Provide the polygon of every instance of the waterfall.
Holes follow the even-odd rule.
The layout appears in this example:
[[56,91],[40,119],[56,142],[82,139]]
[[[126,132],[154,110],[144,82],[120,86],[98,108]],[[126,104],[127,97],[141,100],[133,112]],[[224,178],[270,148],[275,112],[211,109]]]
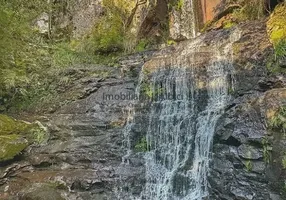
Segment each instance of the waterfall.
[[[208,184],[207,179],[209,163],[211,159],[211,148],[213,136],[217,122],[222,114],[230,96],[229,92],[233,85],[232,75],[234,72],[232,64],[232,43],[239,38],[238,31],[234,31],[229,38],[219,42],[221,43],[205,45],[202,37],[178,46],[176,53],[170,54],[162,52],[162,55],[154,58],[143,66],[142,71],[153,68],[148,81],[152,95],[152,101],[148,103],[149,113],[149,118],[145,124],[138,124],[141,126],[147,126],[146,138],[148,150],[144,152],[145,168],[145,178],[146,182],[140,195],[138,197],[129,194],[129,199],[172,200],[200,200],[208,196]],[[132,126],[137,123],[133,118],[127,125],[125,131],[128,143],[127,159],[132,153],[132,148],[128,137],[130,137]],[[138,94],[142,91],[142,82],[148,77],[141,72],[139,83],[136,90]]]

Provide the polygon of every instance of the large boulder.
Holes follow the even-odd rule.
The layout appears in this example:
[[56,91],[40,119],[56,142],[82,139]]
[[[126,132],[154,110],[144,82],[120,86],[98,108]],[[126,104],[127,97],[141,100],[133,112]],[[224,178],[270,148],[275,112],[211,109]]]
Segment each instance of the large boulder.
[[5,115],[0,115],[0,162],[10,160],[21,153],[29,144],[34,143],[34,142],[39,143],[43,142],[46,138],[47,137],[45,128],[38,122],[38,123],[31,124],[23,121],[18,121],[12,118]]

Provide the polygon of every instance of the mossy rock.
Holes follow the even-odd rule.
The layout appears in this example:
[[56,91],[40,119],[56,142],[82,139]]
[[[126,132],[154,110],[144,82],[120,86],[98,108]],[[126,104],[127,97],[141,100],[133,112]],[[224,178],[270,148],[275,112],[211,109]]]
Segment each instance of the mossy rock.
[[267,30],[271,41],[274,45],[278,43],[278,42],[282,40],[286,40],[286,3],[281,3],[283,4],[278,5],[273,12],[270,17],[270,18],[267,23]]
[[26,148],[29,144],[28,140],[24,139],[21,135],[11,134],[13,135],[0,135],[0,161],[6,161],[12,159]]
[[45,141],[48,137],[46,129],[38,122],[32,124],[22,121],[18,121],[8,116],[4,115],[0,115],[0,162],[9,160],[13,159],[16,155],[20,154],[27,146],[34,143],[39,144]]
[[25,132],[26,132],[33,126],[30,124],[28,124],[24,122],[20,121],[16,121],[16,120],[5,115],[0,115],[0,135],[18,134]]

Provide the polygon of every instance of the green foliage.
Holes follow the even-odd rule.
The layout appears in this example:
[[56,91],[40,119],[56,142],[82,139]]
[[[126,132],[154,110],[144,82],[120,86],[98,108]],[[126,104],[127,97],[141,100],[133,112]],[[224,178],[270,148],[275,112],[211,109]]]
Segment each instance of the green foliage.
[[71,6],[75,1],[69,1],[65,0],[58,2],[54,2],[50,5],[44,0],[2,0],[0,3],[0,28],[0,48],[0,99],[1,111],[9,109],[16,111],[24,109],[27,110],[39,104],[44,104],[59,99],[59,93],[62,92],[61,87],[70,85],[74,80],[67,76],[62,76],[62,72],[66,67],[75,66],[79,64],[102,64],[110,66],[117,66],[118,56],[122,54],[125,47],[125,43],[130,42],[129,50],[125,52],[142,51],[147,48],[148,40],[141,40],[136,47],[137,39],[132,35],[127,38],[127,23],[132,9],[135,3],[125,0],[103,0],[104,9],[104,13],[99,21],[95,26],[91,34],[82,39],[69,41],[70,36],[59,38],[55,41],[52,37],[48,39],[42,35],[32,26],[35,19],[44,12],[51,13],[56,17],[58,12],[69,12]]
[[177,44],[176,41],[172,40],[167,40],[167,45],[169,46]]
[[22,151],[28,146],[28,141],[21,137],[21,136],[14,134],[10,135],[0,135],[0,153],[1,151],[0,157],[0,161],[4,161],[12,159]]
[[177,10],[181,10],[184,4],[184,0],[178,0],[176,7]]
[[135,146],[135,150],[138,152],[147,152],[148,150],[148,146],[146,137],[145,137],[141,138],[141,139]]
[[281,73],[285,72],[285,69],[280,66],[281,65],[280,61],[284,61],[282,60],[286,59],[286,40],[279,40],[278,42],[277,40],[275,44],[274,42],[274,54],[269,57],[268,60],[267,65],[267,69],[272,73]]
[[273,117],[269,120],[268,125],[269,123],[270,128],[278,130],[281,132],[286,133],[286,106],[282,106],[284,107],[280,107]]
[[182,8],[184,4],[184,0],[171,0],[170,2],[169,0],[168,7],[169,11],[170,10],[174,8],[175,10],[180,11]]
[[282,39],[284,40],[280,40],[274,45],[275,53],[275,59],[277,60],[281,59],[285,59],[286,57],[286,40]]
[[267,64],[266,66],[269,72],[273,74],[278,73],[283,73],[281,72],[285,71],[282,67],[281,69],[279,62],[276,57],[274,53],[273,55],[271,55],[268,59]]
[[245,0],[244,2],[245,4],[243,8],[241,10],[242,15],[244,15],[247,19],[252,20],[259,19],[265,16],[265,1],[263,0]]
[[30,129],[29,132],[30,137],[31,141],[32,141],[37,144],[41,144],[47,140],[47,136],[48,137],[46,128],[44,127],[38,122],[38,124],[33,124],[33,128]]
[[141,39],[137,45],[135,49],[137,53],[138,52],[141,52],[147,49],[147,47],[149,43],[150,42],[146,39]]
[[153,89],[152,85],[147,83],[143,83],[141,87],[142,90],[144,95],[145,95],[149,98],[152,99],[154,97],[155,93],[153,90]]
[[282,3],[283,4],[278,5],[273,12],[267,22],[267,27],[269,36],[272,43],[273,43],[275,47],[279,42],[284,41],[286,40],[286,17],[285,19],[286,13],[286,5]]
[[248,171],[250,171],[248,172],[252,171],[253,165],[251,161],[252,160],[248,160],[245,162],[245,166],[247,170]]
[[[86,52],[91,52],[94,54],[106,54],[112,52],[116,52],[124,50],[124,45],[125,37],[127,32],[127,27],[129,18],[131,3],[123,0],[119,1],[115,0],[103,0],[103,4],[106,12],[100,19],[100,20],[94,28],[91,34],[86,37],[85,41],[83,46]],[[125,38],[127,39],[130,41],[130,38]]]
[[[264,0],[243,0],[241,4],[241,8],[236,9],[232,12],[232,16],[233,20],[237,22],[241,22],[249,20],[256,20],[265,17],[265,13],[266,9],[265,5],[266,5]],[[237,2],[232,2],[235,3]]]
[[228,29],[231,28],[237,24],[231,21],[232,20],[228,20],[224,23],[223,27],[224,29]]
[[52,45],[52,49],[51,53],[52,57],[51,62],[52,60],[52,66],[55,68],[62,68],[78,64],[104,64],[109,65],[116,64],[117,55],[115,54],[101,55],[95,55],[82,49],[81,50],[80,44],[76,45],[73,40],[72,42],[66,42],[56,43]]
[[8,99],[12,96],[23,95],[26,93],[25,87],[31,83],[32,78],[30,73],[33,71],[38,70],[40,65],[45,66],[41,64],[46,61],[42,58],[42,53],[40,50],[42,47],[42,40],[37,36],[37,32],[32,29],[31,20],[35,18],[42,10],[47,8],[46,1],[35,0],[29,1],[21,0],[19,1],[14,0],[10,1],[0,1],[0,27],[5,27],[0,29],[0,39],[1,37],[0,46],[0,97]]
[[271,157],[271,152],[272,148],[271,147],[269,141],[267,137],[265,137],[262,139],[263,151],[263,158],[265,163],[270,163]]
[[100,21],[94,28],[93,31],[84,42],[84,47],[86,52],[91,52],[95,54],[104,54],[123,50],[123,44],[124,34],[121,19],[116,15],[111,15],[113,14],[109,15],[105,15]]

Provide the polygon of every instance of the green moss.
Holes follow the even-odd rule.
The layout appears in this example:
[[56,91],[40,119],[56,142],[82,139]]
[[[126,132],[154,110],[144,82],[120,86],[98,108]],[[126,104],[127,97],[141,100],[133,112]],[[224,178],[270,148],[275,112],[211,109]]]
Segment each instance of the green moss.
[[184,4],[184,0],[178,0],[176,7],[177,10],[181,10]]
[[18,134],[25,132],[32,126],[28,124],[20,121],[17,121],[5,115],[0,115],[0,135]]
[[34,143],[39,144],[43,142],[47,139],[47,132],[45,128],[38,122],[33,124],[29,124],[21,121],[18,121],[5,115],[0,115],[0,161],[4,161],[12,159],[22,151],[30,144]]
[[265,16],[265,12],[264,12],[266,8],[265,7],[265,0],[247,0],[249,1],[245,1],[245,5],[241,8],[240,12],[241,16],[241,19],[248,20],[254,20],[259,19]]
[[223,26],[224,29],[228,29],[231,28],[236,25],[236,23],[230,20],[229,20],[225,21],[225,22]]
[[276,7],[274,11],[271,15],[269,21],[268,19],[267,26],[268,32],[271,42],[275,45],[281,41],[286,39],[286,17],[285,19],[286,13],[286,7],[284,2]]
[[167,40],[167,45],[169,46],[177,44],[177,42],[173,40]]
[[275,59],[276,61],[280,59],[284,59],[286,56],[286,39],[282,39],[284,40],[280,40],[274,45],[275,53]]
[[135,146],[135,150],[138,152],[144,152],[148,151],[148,146],[146,137],[145,137],[141,138],[141,139]]
[[263,151],[263,158],[265,163],[270,163],[271,157],[271,153],[272,147],[270,145],[269,141],[267,137],[265,137],[262,139]]
[[250,171],[248,172],[252,171],[253,165],[251,161],[249,160],[248,159],[245,163],[245,168],[246,166],[247,171]]
[[135,48],[136,53],[137,52],[141,52],[145,50],[146,50],[146,49],[148,45],[149,41],[145,39],[142,39],[142,41],[141,39]]
[[14,134],[10,135],[1,135],[0,138],[0,161],[4,161],[12,159],[27,147],[29,143],[28,142],[28,141],[21,136],[19,135]]

